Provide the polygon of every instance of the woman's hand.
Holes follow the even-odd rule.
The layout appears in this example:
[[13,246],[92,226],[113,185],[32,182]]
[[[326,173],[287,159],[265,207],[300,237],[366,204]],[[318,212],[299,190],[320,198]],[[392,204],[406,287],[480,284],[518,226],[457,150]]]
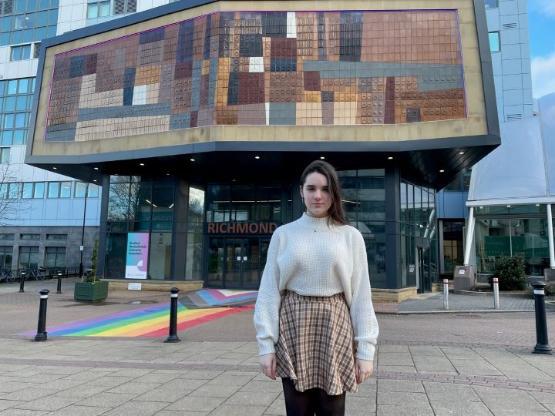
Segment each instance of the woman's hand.
[[357,358],[355,364],[355,368],[356,381],[359,385],[372,375],[373,371],[373,361],[363,360]]
[[261,369],[264,375],[265,375],[273,380],[276,380],[276,364],[275,353],[271,353],[259,356]]

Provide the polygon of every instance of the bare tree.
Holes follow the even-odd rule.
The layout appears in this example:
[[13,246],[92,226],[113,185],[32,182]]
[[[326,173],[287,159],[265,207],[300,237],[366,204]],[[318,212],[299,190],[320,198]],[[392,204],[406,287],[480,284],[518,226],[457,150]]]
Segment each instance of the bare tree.
[[11,171],[9,164],[0,164],[0,226],[4,226],[8,225],[10,221],[15,219],[22,208],[22,202],[20,198],[20,184],[16,182],[16,178]]

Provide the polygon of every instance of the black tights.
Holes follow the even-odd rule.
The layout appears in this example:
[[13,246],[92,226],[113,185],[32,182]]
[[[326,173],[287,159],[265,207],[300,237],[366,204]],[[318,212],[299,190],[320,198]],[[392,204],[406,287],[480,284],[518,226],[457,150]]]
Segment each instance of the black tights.
[[345,393],[338,395],[328,395],[324,390],[317,388],[312,389],[302,392],[297,391],[293,381],[288,378],[282,378],[282,380],[287,416],[344,416],[345,412]]

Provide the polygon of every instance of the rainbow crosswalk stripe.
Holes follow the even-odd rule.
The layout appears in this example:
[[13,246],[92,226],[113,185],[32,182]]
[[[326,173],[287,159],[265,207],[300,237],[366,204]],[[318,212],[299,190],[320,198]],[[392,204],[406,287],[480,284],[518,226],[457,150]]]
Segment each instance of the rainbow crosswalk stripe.
[[[168,335],[169,313],[169,303],[161,305],[151,306],[117,313],[92,319],[77,321],[53,327],[47,328],[49,336],[65,336],[118,337],[162,337]],[[235,314],[248,309],[252,309],[252,305],[237,307],[218,307],[203,309],[190,309],[178,303],[178,331],[182,331],[216,319]]]

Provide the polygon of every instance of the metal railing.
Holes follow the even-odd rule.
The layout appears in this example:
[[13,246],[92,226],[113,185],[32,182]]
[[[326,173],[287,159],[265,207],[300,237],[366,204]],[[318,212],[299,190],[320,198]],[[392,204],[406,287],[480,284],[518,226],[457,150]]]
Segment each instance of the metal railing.
[[[39,281],[52,279],[58,277],[61,272],[61,278],[74,277],[79,277],[79,266],[74,266],[72,267],[63,267],[65,268],[55,267],[50,268],[42,267],[23,268],[11,269],[0,268],[0,283],[5,283],[20,282],[22,279],[26,281],[33,281],[31,280]],[[90,271],[86,270],[85,275]]]

